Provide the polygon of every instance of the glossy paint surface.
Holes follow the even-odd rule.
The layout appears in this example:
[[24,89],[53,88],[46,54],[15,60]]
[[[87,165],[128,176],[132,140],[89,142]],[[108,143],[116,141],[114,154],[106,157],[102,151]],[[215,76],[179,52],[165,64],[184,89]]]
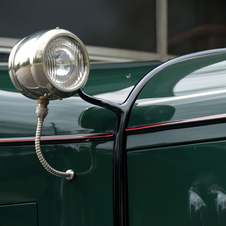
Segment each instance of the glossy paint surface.
[[[51,101],[48,107],[49,109],[49,113],[44,123],[42,134],[43,136],[64,135],[83,134],[101,132],[108,133],[114,131],[116,119],[114,113],[106,109],[98,108],[88,103],[85,102],[77,95],[68,99]],[[1,81],[0,86],[0,105],[2,106],[0,109],[0,138],[19,137],[33,137],[35,133],[37,121],[35,110],[37,106],[37,102],[24,97],[15,89],[11,82],[7,70],[0,70],[0,77]],[[104,65],[103,68],[99,68],[98,65],[94,65],[89,77],[89,80],[86,85],[85,90],[88,94],[118,102],[123,102],[133,87],[147,72],[155,67],[160,63],[157,62],[151,63],[138,63],[134,65],[130,63],[126,64],[115,64]],[[87,122],[87,114],[91,116]],[[109,88],[109,82],[111,85]]]
[[[88,143],[79,143],[59,145],[42,145],[43,152],[46,159],[53,167],[64,170],[71,168],[76,172],[76,178],[72,181],[70,181],[52,176],[43,168],[38,160],[33,146],[7,147],[0,147],[0,153],[1,157],[0,168],[1,173],[0,176],[1,186],[0,205],[17,204],[27,202],[37,202],[38,225],[100,225],[104,223],[104,225],[112,225],[112,142],[104,142]],[[4,212],[11,216],[10,210]]]
[[149,81],[138,97],[132,110],[128,129],[127,148],[129,215],[130,225],[153,225],[157,226],[166,225],[205,226],[226,225],[226,185],[225,181],[226,171],[225,165],[226,153],[225,129],[226,83],[226,54],[223,53],[206,57],[196,57],[192,59],[183,61],[165,68]]
[[[2,80],[0,94],[1,113],[0,124],[0,141],[1,145],[0,150],[0,179],[1,183],[0,194],[0,206],[18,205],[22,203],[37,203],[37,213],[38,219],[36,223],[40,226],[51,225],[113,225],[112,156],[113,142],[108,140],[90,142],[89,139],[83,139],[82,144],[70,139],[75,138],[91,136],[97,133],[106,134],[114,132],[116,119],[113,113],[105,109],[99,108],[85,102],[77,96],[61,101],[52,101],[49,106],[49,114],[45,121],[42,136],[43,140],[57,141],[58,144],[50,145],[41,145],[44,156],[50,165],[57,169],[64,171],[70,168],[74,170],[76,175],[75,179],[71,181],[55,177],[46,172],[39,162],[35,152],[34,146],[31,141],[35,133],[37,118],[35,111],[37,104],[36,102],[25,98],[14,89],[8,76],[8,72],[4,70],[0,70],[0,76]],[[112,101],[121,102],[124,100],[136,82],[145,74],[159,63],[141,63],[133,65],[129,64],[115,65],[105,65],[102,69],[95,65],[90,75],[90,79],[86,86],[87,92],[102,97],[110,96]],[[9,217],[11,213],[11,208],[4,209],[4,214]],[[9,143],[10,139],[21,142]],[[111,81],[111,89],[106,83]],[[63,141],[60,138],[67,139],[70,138],[67,142]],[[24,211],[20,205],[18,211]],[[122,81],[118,86],[118,80]],[[112,77],[116,74],[116,78]]]
[[226,71],[226,54],[217,54],[219,55],[196,58],[187,61],[183,61],[168,67],[159,72],[157,76],[154,76],[140,93],[134,105],[129,122],[129,127],[143,126],[158,123],[173,121],[184,120],[193,118],[204,117],[212,115],[223,114],[226,112],[225,97],[226,99],[226,81],[225,77]]
[[[193,226],[206,225],[223,225],[226,218],[225,203],[226,192],[225,175],[226,132],[224,119],[226,110],[225,85],[225,50],[218,53],[197,57],[196,55],[162,69],[154,76],[141,92],[132,110],[128,128],[136,130],[132,133],[127,132],[127,155],[128,179],[129,225],[189,225]],[[0,196],[0,205],[27,203],[37,203],[38,222],[40,226],[51,225],[113,225],[113,190],[112,178],[113,140],[91,141],[85,138],[81,142],[71,141],[48,145],[43,143],[42,148],[46,160],[56,169],[65,170],[71,168],[75,171],[76,177],[72,182],[54,177],[46,172],[38,161],[33,146],[25,142],[17,146],[12,144],[8,146],[1,142],[10,139],[26,139],[34,136],[37,119],[35,112],[36,103],[21,96],[15,90],[7,79],[3,79],[0,92],[0,114],[0,172],[1,191]],[[116,116],[108,110],[89,104],[82,100],[77,95],[69,99],[51,102],[49,106],[50,112],[44,123],[43,138],[77,137],[91,135],[113,134],[115,130]],[[90,95],[109,100],[115,103],[123,103],[135,85],[147,72],[159,64],[157,63],[101,65],[94,65],[91,71],[90,78],[84,90]],[[205,120],[219,115],[223,117],[221,122],[213,120],[210,124],[187,124],[183,127],[176,127],[161,130],[161,124],[179,122],[183,120]],[[160,130],[156,131],[139,129],[145,126],[159,125]],[[5,78],[7,72],[3,70],[0,74],[1,78]]]
[[[0,206],[0,213],[1,225],[4,226],[10,226],[14,225],[21,226],[38,226],[37,206],[37,203],[33,202],[29,203],[17,204],[8,205],[4,205]],[[11,215],[13,217],[8,217]]]
[[207,142],[203,144],[195,143],[196,144],[167,147],[161,148],[145,149],[141,151],[129,152],[128,157],[129,187],[130,213],[130,225],[183,225],[187,226],[216,225],[225,225],[226,212],[225,211],[226,184],[225,179],[226,172],[225,163],[225,141],[220,142]]

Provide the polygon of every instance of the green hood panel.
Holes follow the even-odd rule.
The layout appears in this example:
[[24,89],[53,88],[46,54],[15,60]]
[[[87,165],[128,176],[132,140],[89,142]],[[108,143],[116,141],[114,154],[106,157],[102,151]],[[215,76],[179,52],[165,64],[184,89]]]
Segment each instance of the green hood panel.
[[[116,118],[113,112],[106,109],[98,108],[84,101],[77,95],[76,96],[60,101],[61,100],[50,101],[49,107],[49,113],[45,120],[42,133],[42,136],[66,135],[87,134],[99,132],[104,133],[111,133],[114,131]],[[108,99],[119,103],[124,101],[133,87],[142,77],[159,64],[159,62],[142,62],[140,63],[128,63],[114,64],[92,65],[90,75],[88,81],[84,89],[89,95],[94,95],[101,98]],[[2,81],[0,84],[0,113],[1,117],[0,122],[0,138],[19,137],[33,137],[35,133],[37,121],[37,117],[35,111],[38,103],[25,97],[16,90],[12,84],[7,71],[3,67],[0,71],[0,80]],[[91,122],[95,119],[95,123]]]

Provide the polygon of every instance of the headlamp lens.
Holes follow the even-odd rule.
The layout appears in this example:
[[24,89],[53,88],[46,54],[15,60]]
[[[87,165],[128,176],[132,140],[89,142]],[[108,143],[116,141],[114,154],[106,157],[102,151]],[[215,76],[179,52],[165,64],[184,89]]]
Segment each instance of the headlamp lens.
[[66,37],[60,37],[53,40],[48,46],[46,50],[45,59],[46,72],[51,82],[60,89],[66,91],[73,91],[73,90],[82,78],[85,68],[85,66],[82,52],[78,46],[75,41],[70,38]]

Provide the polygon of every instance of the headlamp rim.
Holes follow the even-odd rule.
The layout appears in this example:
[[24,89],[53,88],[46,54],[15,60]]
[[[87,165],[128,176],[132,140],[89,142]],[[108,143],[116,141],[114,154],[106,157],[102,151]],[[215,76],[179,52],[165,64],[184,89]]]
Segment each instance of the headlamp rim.
[[[89,73],[90,69],[89,56],[85,46],[83,43],[77,36],[70,32],[66,30],[57,28],[46,32],[42,35],[47,35],[47,37],[45,40],[46,42],[43,49],[42,64],[43,70],[48,80],[52,85],[52,86],[61,91],[66,92],[73,92],[78,90],[84,86],[85,85],[88,78]],[[48,47],[52,42],[58,38],[64,38],[62,37],[66,37],[70,39],[75,42],[75,43],[78,47],[82,53],[84,62],[84,72],[82,78],[75,87],[71,88],[63,88],[54,83],[50,78],[47,71],[47,67],[45,61],[46,56],[46,52]],[[47,33],[50,32],[50,34]]]

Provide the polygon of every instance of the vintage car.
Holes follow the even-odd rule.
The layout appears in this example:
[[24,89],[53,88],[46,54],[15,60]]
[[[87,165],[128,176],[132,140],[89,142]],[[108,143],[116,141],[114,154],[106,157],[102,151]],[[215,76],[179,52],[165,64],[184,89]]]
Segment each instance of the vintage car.
[[57,28],[52,30],[38,32],[27,37],[16,44],[10,55],[9,68],[4,64],[0,64],[0,172],[0,226],[7,226],[92,226],[108,225],[113,226],[177,226],[226,225],[226,107],[226,49],[211,50],[182,56],[165,62],[152,61],[117,63],[89,63],[89,58],[84,44],[71,32]]

